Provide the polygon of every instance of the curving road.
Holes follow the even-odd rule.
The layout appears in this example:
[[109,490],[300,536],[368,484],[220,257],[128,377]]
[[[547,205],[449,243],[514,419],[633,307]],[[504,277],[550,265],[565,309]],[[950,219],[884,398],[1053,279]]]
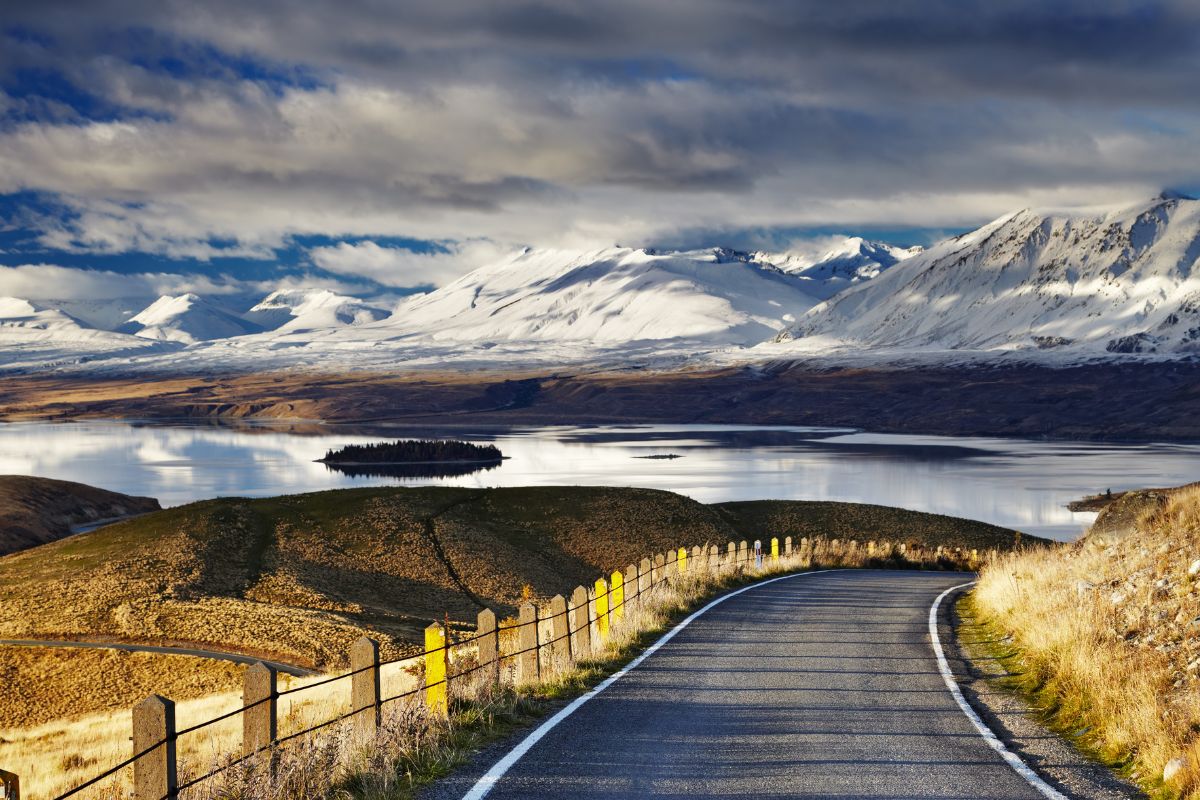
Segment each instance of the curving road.
[[794,577],[754,588],[711,608],[633,669],[569,714],[503,771],[492,765],[506,753],[488,753],[487,763],[434,789],[427,798],[487,797],[493,800],[549,800],[553,798],[840,798],[937,798],[1038,800],[1043,797],[992,750],[953,699],[938,669],[928,634],[929,607],[942,591],[972,579],[962,573],[838,571]]

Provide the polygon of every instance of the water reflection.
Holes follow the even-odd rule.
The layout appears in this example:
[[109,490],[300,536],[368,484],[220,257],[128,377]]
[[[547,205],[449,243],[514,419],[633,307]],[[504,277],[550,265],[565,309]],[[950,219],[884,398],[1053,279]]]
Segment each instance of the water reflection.
[[[507,430],[403,428],[398,426],[355,428],[308,423],[170,426],[112,422],[63,423],[19,423],[0,425],[0,473],[27,474],[78,481],[126,493],[154,496],[167,506],[215,496],[262,496],[351,486],[444,484],[469,487],[571,484],[642,486],[681,492],[704,502],[772,498],[867,502],[979,519],[1041,535],[1067,539],[1077,536],[1093,515],[1071,513],[1064,504],[1082,495],[1112,489],[1182,484],[1200,478],[1200,447],[1188,445],[1115,445],[871,434],[830,428],[722,426],[578,426]],[[351,475],[314,462],[333,447],[407,437],[451,436],[479,443],[495,443],[509,458],[496,469],[468,474],[431,476]],[[640,459],[640,455],[682,454],[680,459]]]

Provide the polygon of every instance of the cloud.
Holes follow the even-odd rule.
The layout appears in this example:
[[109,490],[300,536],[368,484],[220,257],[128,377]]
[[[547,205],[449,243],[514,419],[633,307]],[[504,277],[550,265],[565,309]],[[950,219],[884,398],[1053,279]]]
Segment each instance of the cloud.
[[120,273],[104,270],[84,269],[48,264],[29,264],[16,266],[0,266],[0,296],[10,296],[33,300],[90,301],[154,297],[165,294],[174,295],[190,292],[210,296],[244,295],[263,296],[277,289],[304,287],[325,288],[347,294],[361,293],[363,287],[337,280],[310,275],[292,276],[270,281],[244,281],[228,275],[213,277],[196,274],[156,273]]
[[503,247],[487,241],[471,241],[451,244],[447,250],[422,253],[399,247],[382,247],[371,240],[356,243],[342,242],[335,245],[310,249],[309,255],[315,265],[329,272],[371,280],[381,285],[393,287],[440,286],[472,270],[501,258],[507,252]]
[[[1200,9],[1193,2],[1102,0],[987,2],[866,0],[851,5],[773,0],[517,4],[483,2],[379,4],[368,0],[314,0],[301,15],[281,0],[187,4],[98,0],[64,15],[51,3],[23,4],[5,15],[12,28],[0,44],[0,194],[34,190],[59,196],[66,213],[37,220],[40,246],[72,253],[144,252],[201,260],[228,256],[265,260],[293,237],[312,234],[358,241],[313,251],[313,262],[335,274],[368,277],[391,286],[444,282],[472,262],[470,242],[487,240],[499,251],[524,243],[564,246],[695,239],[709,232],[868,224],[961,227],[1028,205],[1110,202],[1200,180],[1200,114],[1194,88],[1200,75]],[[386,236],[466,243],[443,254],[419,254],[371,243]]]

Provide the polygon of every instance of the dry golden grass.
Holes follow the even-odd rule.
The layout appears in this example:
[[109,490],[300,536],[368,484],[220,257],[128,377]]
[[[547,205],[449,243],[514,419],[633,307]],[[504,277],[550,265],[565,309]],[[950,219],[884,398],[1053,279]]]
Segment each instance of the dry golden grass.
[[[1200,799],[1200,567],[1190,570],[1200,556],[1200,488],[1176,493],[1164,506],[1140,519],[1137,534],[1111,545],[1083,540],[1072,545],[1003,556],[983,570],[973,601],[976,611],[1011,635],[1021,655],[1025,681],[1053,711],[1059,725],[1086,729],[1085,743],[1111,762],[1128,762],[1139,782],[1166,796]],[[1159,785],[1168,763],[1176,774],[1164,785]]]
[[3,712],[1,725],[5,728],[33,727],[70,717],[117,709],[127,709],[153,692],[181,700],[201,697],[241,686],[244,666],[230,662],[185,656],[98,649],[0,646],[0,708]]
[[[0,729],[0,766],[21,776],[24,797],[47,798],[62,793],[130,757],[131,718],[129,707],[63,719],[40,725]],[[279,735],[300,731],[344,713],[350,707],[349,680],[340,680],[279,698]],[[179,738],[180,771],[197,774],[206,772],[241,746],[241,716],[236,716]],[[177,726],[180,730],[222,715],[241,706],[240,688],[234,689],[177,703]],[[409,661],[391,664],[381,669],[381,691],[385,697],[409,690],[416,685]],[[127,768],[81,796],[111,798],[131,788],[132,772]],[[281,675],[279,687],[282,692],[314,684],[340,672],[309,678],[292,678]],[[144,692],[129,703],[130,707],[152,692],[179,699],[166,690],[173,677],[165,674],[152,690]],[[191,658],[181,668],[176,680],[186,681],[187,669],[206,672],[205,659]],[[242,666],[229,664],[238,674],[233,682],[240,687]],[[162,659],[186,659],[179,656],[153,656]],[[135,679],[145,682],[150,676],[140,673]]]

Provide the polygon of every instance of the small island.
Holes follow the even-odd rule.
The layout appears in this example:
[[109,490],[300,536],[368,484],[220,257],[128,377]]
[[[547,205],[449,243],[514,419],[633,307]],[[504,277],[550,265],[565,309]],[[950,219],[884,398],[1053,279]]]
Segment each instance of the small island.
[[362,476],[428,477],[450,477],[498,466],[505,457],[495,445],[481,445],[455,440],[402,440],[363,445],[348,445],[337,450],[329,450],[325,456],[317,461],[346,474]]

